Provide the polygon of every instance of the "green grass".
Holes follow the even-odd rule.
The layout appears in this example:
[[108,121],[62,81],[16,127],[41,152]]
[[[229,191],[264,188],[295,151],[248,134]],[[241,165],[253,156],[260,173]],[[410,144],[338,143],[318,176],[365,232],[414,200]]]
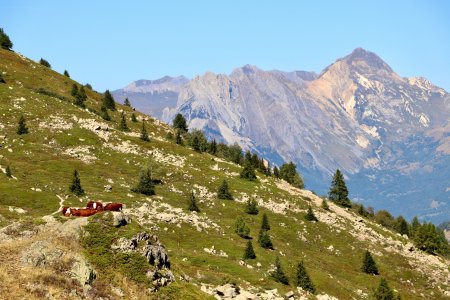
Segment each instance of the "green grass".
[[[185,167],[181,168],[155,161],[157,168],[154,176],[165,183],[156,187],[156,196],[149,198],[182,208],[187,214],[188,195],[196,183],[214,193],[225,178],[234,197],[240,197],[240,193],[257,194],[260,198],[277,202],[287,200],[305,210],[311,203],[310,199],[297,198],[276,187],[274,180],[258,173],[260,177],[269,182],[241,180],[239,176],[231,177],[212,169],[215,164],[229,172],[241,173],[241,166],[219,161],[211,155],[198,153],[170,142],[156,139],[165,137],[170,128],[150,120],[146,125],[151,141],[147,143],[116,130],[121,112],[109,112],[113,120],[108,123],[96,115],[73,105],[70,93],[74,81],[38,64],[24,60],[12,52],[0,50],[0,71],[5,71],[6,84],[0,84],[0,135],[6,135],[6,140],[0,139],[0,166],[10,165],[16,179],[9,179],[0,172],[0,225],[6,225],[25,216],[9,211],[9,206],[25,208],[27,217],[36,220],[59,209],[59,196],[65,197],[64,206],[84,206],[88,199],[121,202],[128,207],[140,207],[147,197],[129,191],[137,182],[140,170],[149,163],[148,151],[156,150],[185,158]],[[119,237],[130,237],[140,231],[146,230],[159,236],[161,241],[168,249],[173,271],[177,278],[182,274],[193,278],[190,283],[179,280],[155,294],[154,299],[199,299],[208,297],[194,283],[220,284],[234,282],[244,287],[249,284],[263,289],[276,288],[283,294],[296,288],[276,283],[268,277],[268,270],[278,254],[285,272],[292,281],[297,263],[303,260],[318,293],[326,293],[341,299],[358,298],[355,290],[360,289],[370,294],[380,278],[361,273],[362,254],[370,245],[366,242],[361,242],[345,231],[338,233],[325,224],[304,221],[304,214],[288,211],[286,215],[279,215],[260,207],[257,216],[245,214],[245,204],[215,199],[212,208],[198,201],[200,213],[219,225],[222,231],[211,229],[200,231],[185,223],[180,228],[173,224],[155,223],[145,228],[134,222],[120,229],[110,226],[109,214],[100,214],[92,217],[82,241],[86,257],[93,263],[99,275],[97,280],[106,284],[110,281],[121,287],[122,276],[142,286],[148,285],[144,272],[147,266],[140,256],[111,253],[110,244]],[[427,277],[411,267],[404,257],[385,251],[382,245],[372,244],[369,248],[384,255],[375,257],[382,276],[386,277],[391,287],[397,289],[404,299],[421,299],[420,292],[429,298],[439,299],[440,293],[429,288]],[[115,136],[108,142],[113,144],[129,141],[141,149],[139,155],[119,153],[105,146],[105,142],[94,133],[79,126],[74,118],[93,119],[107,123]],[[248,262],[254,269],[239,265],[247,242],[234,233],[234,222],[241,215],[249,226],[257,259]],[[275,249],[263,250],[256,242],[263,212],[267,214],[272,228],[269,232]],[[97,159],[89,164],[64,154],[64,150],[86,144]],[[41,122],[48,121],[50,115],[61,117],[73,125],[72,129],[52,130],[38,127]],[[79,198],[69,193],[68,189],[74,168],[78,170],[86,196]],[[88,99],[86,103],[87,109],[100,111],[101,95],[86,88]],[[25,115],[30,134],[19,136],[15,133],[19,114]],[[139,134],[142,124],[129,121],[132,112],[130,108],[118,105],[126,113],[131,131]],[[213,256],[202,249],[212,246],[227,253],[228,257]],[[369,224],[373,229],[387,237],[403,240],[395,234]],[[105,192],[104,187],[111,179],[114,183],[112,192]],[[331,244],[341,255],[326,250]],[[305,236],[306,242],[297,237],[299,230]],[[35,93],[40,88],[46,89],[47,94]],[[171,186],[183,192],[179,194],[170,190]],[[414,289],[405,281],[414,282]],[[32,188],[41,188],[41,192],[33,191]],[[261,263],[261,269],[256,266],[257,262]],[[25,101],[14,100],[23,97]],[[139,117],[143,114],[133,112]]]

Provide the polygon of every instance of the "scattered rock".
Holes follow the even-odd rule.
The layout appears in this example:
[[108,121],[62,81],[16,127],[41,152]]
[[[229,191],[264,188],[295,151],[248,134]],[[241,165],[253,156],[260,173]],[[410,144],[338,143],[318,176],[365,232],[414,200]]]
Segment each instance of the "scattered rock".
[[70,273],[71,277],[78,281],[81,285],[91,285],[93,281],[94,281],[96,277],[96,273],[94,269],[82,257],[77,257],[77,258],[72,267]]
[[22,265],[36,267],[40,267],[51,264],[60,258],[64,253],[62,250],[55,248],[52,249],[50,243],[46,241],[37,241],[32,244],[29,248],[22,252],[21,261]]
[[104,189],[106,192],[111,192],[112,190],[112,185],[106,185],[105,184]]
[[131,218],[128,216],[127,216],[122,212],[112,212],[113,218],[113,226],[117,227],[124,226],[130,223],[131,222]]

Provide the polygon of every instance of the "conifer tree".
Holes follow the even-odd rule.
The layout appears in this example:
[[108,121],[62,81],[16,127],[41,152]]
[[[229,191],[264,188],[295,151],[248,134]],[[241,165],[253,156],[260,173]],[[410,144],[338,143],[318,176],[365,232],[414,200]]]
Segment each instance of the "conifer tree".
[[146,169],[141,171],[139,181],[136,187],[135,187],[131,189],[133,192],[151,196],[155,194],[155,189],[153,181],[151,175],[150,169]]
[[304,290],[309,292],[313,294],[315,293],[315,288],[307,272],[303,262],[302,260],[298,265],[297,268],[295,280],[296,287],[300,287]]
[[3,49],[7,50],[11,50],[13,46],[13,44],[10,39],[8,35],[4,32],[3,28],[0,28],[0,47]]
[[376,300],[394,300],[394,293],[392,289],[389,286],[387,282],[384,278],[381,278],[378,286],[373,295]]
[[198,212],[200,211],[196,203],[196,199],[193,191],[192,191],[189,197],[189,211],[193,211]]
[[78,96],[80,99],[80,100],[84,102],[87,98],[87,96],[85,90],[83,86],[80,86],[80,88],[78,92]]
[[231,200],[233,200],[233,197],[230,191],[229,192],[229,187],[227,182],[225,179],[220,186],[217,193],[218,197],[218,199]]
[[0,83],[6,83],[6,82],[3,77],[1,70],[0,72]]
[[150,141],[145,125],[145,123],[143,120],[142,125],[140,136],[140,138],[142,141],[146,141],[146,142]]
[[273,174],[275,178],[280,178],[280,175],[279,170],[277,166],[275,166],[273,170]]
[[29,132],[29,131],[26,125],[25,119],[23,115],[21,115],[19,119],[17,131],[18,136],[19,135],[28,134]]
[[326,199],[323,199],[322,202],[321,207],[326,210],[329,211],[330,209]]
[[131,107],[131,104],[128,98],[125,98],[124,103],[125,106]]
[[257,179],[254,168],[253,167],[250,162],[246,162],[240,174],[240,178],[245,179],[251,181],[253,181]]
[[182,133],[186,133],[188,130],[188,128],[186,120],[182,114],[178,113],[174,119],[173,122],[173,127],[178,130],[182,132]]
[[192,147],[194,151],[201,152],[200,149],[200,142],[198,136],[195,135],[192,140]]
[[414,237],[417,232],[418,228],[420,227],[420,223],[416,215],[412,220],[411,222],[410,231],[410,237]]
[[261,229],[258,236],[258,242],[261,247],[267,249],[273,249],[273,244],[267,231]]
[[68,77],[69,79],[70,77],[70,76],[67,70],[64,70],[64,76]]
[[85,86],[87,88],[90,90],[92,90],[93,89],[91,85],[92,84],[86,83]]
[[287,277],[282,269],[281,263],[279,258],[277,255],[275,262],[275,270],[271,272],[270,276],[276,281],[281,283],[285,285],[289,285],[289,281]]
[[180,130],[177,130],[176,133],[175,139],[175,143],[178,145],[183,145],[183,141],[181,135]]
[[296,165],[292,162],[288,163],[286,163],[282,165],[279,171],[280,177],[282,179],[286,181],[293,186],[302,189],[304,188],[304,183],[302,178],[296,169]]
[[267,215],[264,213],[262,217],[261,230],[266,231],[270,230],[270,227]]
[[84,190],[81,186],[81,182],[78,173],[78,172],[75,168],[73,175],[73,176],[72,182],[69,188],[69,190],[73,193],[78,196],[81,196],[85,194]]
[[249,259],[255,259],[256,257],[256,255],[253,248],[252,241],[248,239],[247,244],[243,257],[244,260]]
[[102,105],[101,108],[101,112],[100,114],[103,119],[107,121],[110,121],[111,119],[111,117],[110,117],[107,109],[106,106]]
[[315,216],[311,206],[308,206],[307,214],[305,216],[305,220],[310,221],[318,221],[317,217]]
[[5,173],[7,177],[12,178],[12,175],[11,170],[9,164],[8,166],[7,164]]
[[364,256],[363,260],[362,271],[368,274],[378,275],[379,274],[378,269],[374,260],[371,254],[368,250],[366,250]]
[[210,153],[212,155],[216,155],[217,151],[217,143],[215,139],[213,139],[208,145],[208,153]]
[[109,90],[106,90],[103,97],[103,104],[106,108],[111,110],[114,111],[116,110],[115,102],[114,99]]
[[134,113],[132,113],[131,117],[131,121],[135,123],[138,122],[138,121]]
[[41,58],[39,62],[40,64],[48,68],[52,68],[51,67],[50,63],[46,60],[42,58]]
[[245,223],[242,217],[238,217],[235,224],[235,233],[239,235],[240,237],[244,238],[248,238],[249,236],[250,230],[248,226]]
[[247,214],[253,215],[257,215],[258,213],[257,203],[255,199],[252,198],[248,200],[247,199],[245,211]]
[[130,130],[126,122],[126,120],[124,112],[122,112],[121,115],[121,119],[119,125],[119,130],[124,131],[128,131]]
[[401,216],[400,216],[396,218],[395,230],[402,235],[406,235],[409,236],[409,232],[408,225],[407,221]]
[[329,199],[333,201],[337,204],[341,206],[347,207],[351,207],[351,203],[348,197],[348,190],[345,183],[344,178],[342,174],[339,169],[337,169],[335,174],[334,174],[331,186],[329,192]]

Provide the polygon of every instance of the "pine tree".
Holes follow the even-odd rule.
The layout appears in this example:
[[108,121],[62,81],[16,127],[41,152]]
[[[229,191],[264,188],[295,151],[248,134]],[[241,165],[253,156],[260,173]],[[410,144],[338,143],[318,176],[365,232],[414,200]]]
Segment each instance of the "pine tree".
[[267,215],[264,213],[262,217],[261,230],[266,231],[270,230],[270,227]]
[[85,90],[83,86],[80,86],[79,92],[78,93],[78,97],[84,102],[87,98],[87,96]]
[[127,125],[125,115],[123,111],[121,114],[121,119],[119,125],[119,130],[124,131],[128,131],[130,130],[128,126]]
[[245,212],[248,214],[253,215],[257,215],[258,213],[257,203],[255,199],[249,199],[246,204]]
[[248,238],[249,236],[250,230],[248,226],[245,223],[242,217],[238,217],[235,223],[235,233],[239,235],[240,237],[244,238]]
[[409,232],[408,225],[407,221],[401,216],[400,216],[396,218],[395,230],[402,235],[406,235],[409,236]]
[[208,153],[210,153],[212,155],[216,155],[217,151],[217,143],[215,139],[213,139],[208,145]]
[[48,68],[52,68],[51,67],[50,63],[46,60],[42,58],[41,58],[39,62],[40,64]]
[[381,278],[380,281],[379,285],[375,291],[373,297],[377,300],[394,300],[394,293],[392,289],[389,286],[387,282],[384,278]]
[[256,255],[253,248],[252,241],[248,239],[247,244],[243,257],[244,260],[249,259],[255,259],[256,257]]
[[0,28],[0,47],[3,49],[7,50],[11,50],[13,46],[13,44],[10,39],[8,35],[4,32],[3,28]]
[[409,232],[410,230],[410,236],[408,236],[413,238],[417,232],[418,228],[420,227],[420,223],[417,217],[416,216],[412,219],[410,228]]
[[180,130],[177,130],[176,133],[175,139],[175,143],[178,145],[183,145],[183,141],[181,135]]
[[12,175],[11,170],[9,164],[8,166],[7,164],[5,173],[7,177],[12,178]]
[[250,181],[254,181],[257,179],[254,168],[253,167],[250,162],[246,162],[240,174],[240,178],[245,179]]
[[128,98],[125,98],[124,103],[125,106],[131,107],[131,104]]
[[201,152],[200,149],[200,142],[198,137],[196,136],[194,136],[192,140],[192,147],[194,151]]
[[304,266],[304,264],[302,260],[298,265],[295,279],[295,283],[297,287],[301,287],[304,290],[309,292],[313,294],[315,293],[315,288]]
[[73,83],[75,84],[72,85],[71,96],[76,97],[78,94],[78,88],[77,84]]
[[68,77],[69,79],[70,77],[70,76],[67,70],[64,70],[64,76]]
[[85,194],[84,190],[81,186],[81,182],[78,173],[78,172],[75,168],[73,175],[73,176],[72,182],[69,188],[69,190],[73,193],[78,196],[81,196]]
[[368,250],[366,250],[363,260],[362,271],[368,274],[378,275],[379,274],[378,269],[374,260],[371,254]]
[[173,122],[173,127],[178,130],[184,133],[188,131],[188,128],[186,120],[182,114],[178,113],[174,119]]
[[273,249],[273,244],[267,231],[261,229],[258,236],[258,242],[261,247],[265,249]]
[[348,197],[348,190],[345,183],[344,178],[342,174],[339,169],[338,169],[334,175],[333,178],[331,186],[329,192],[329,198],[337,204],[346,207],[351,207],[351,203]]
[[18,125],[17,132],[18,135],[27,134],[29,133],[29,131],[26,125],[25,119],[23,115],[21,115],[19,119]]
[[286,181],[293,186],[302,189],[304,188],[304,183],[302,178],[296,169],[296,165],[292,162],[288,163],[286,163],[281,166],[279,173],[280,178]]
[[279,170],[277,166],[275,166],[273,170],[273,174],[275,178],[280,178]]
[[103,104],[106,108],[111,110],[114,111],[116,110],[115,102],[114,99],[109,90],[106,90],[104,94],[103,100]]
[[146,169],[141,171],[139,181],[136,187],[135,187],[131,189],[133,192],[151,196],[155,194],[155,189],[153,181],[151,175],[150,169]]
[[196,203],[196,199],[193,191],[192,191],[189,197],[189,211],[194,211],[198,212],[200,211]]
[[145,123],[143,120],[142,125],[140,136],[140,138],[142,141],[146,141],[146,142],[150,141],[145,125]]
[[132,113],[131,117],[131,121],[135,123],[138,122],[138,121],[134,113]]
[[111,117],[110,117],[107,109],[106,106],[102,105],[101,108],[101,112],[100,114],[103,119],[107,121],[110,121],[111,119]]
[[305,220],[310,221],[318,221],[317,217],[314,214],[311,206],[308,206],[307,214],[305,216]]
[[326,199],[323,199],[322,202],[321,207],[325,210],[329,211],[330,209],[328,203]]
[[270,276],[276,281],[281,283],[285,285],[289,285],[289,281],[287,277],[282,269],[281,263],[279,258],[277,255],[275,262],[275,270],[271,272]]
[[217,193],[218,199],[231,200],[233,200],[233,197],[229,190],[229,188],[228,184],[226,180],[224,180],[220,186]]
[[92,84],[86,83],[85,86],[87,88],[90,90],[92,90],[93,89],[91,85]]

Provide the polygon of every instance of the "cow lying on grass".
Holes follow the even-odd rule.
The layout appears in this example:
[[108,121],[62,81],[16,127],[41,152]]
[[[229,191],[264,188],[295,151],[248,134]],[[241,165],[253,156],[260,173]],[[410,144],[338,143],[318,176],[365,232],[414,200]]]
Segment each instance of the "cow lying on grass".
[[63,215],[67,217],[74,216],[86,217],[91,216],[99,212],[104,211],[122,211],[123,207],[123,204],[119,203],[108,203],[104,205],[100,202],[89,201],[87,204],[86,208],[77,208],[63,207],[62,212]]

